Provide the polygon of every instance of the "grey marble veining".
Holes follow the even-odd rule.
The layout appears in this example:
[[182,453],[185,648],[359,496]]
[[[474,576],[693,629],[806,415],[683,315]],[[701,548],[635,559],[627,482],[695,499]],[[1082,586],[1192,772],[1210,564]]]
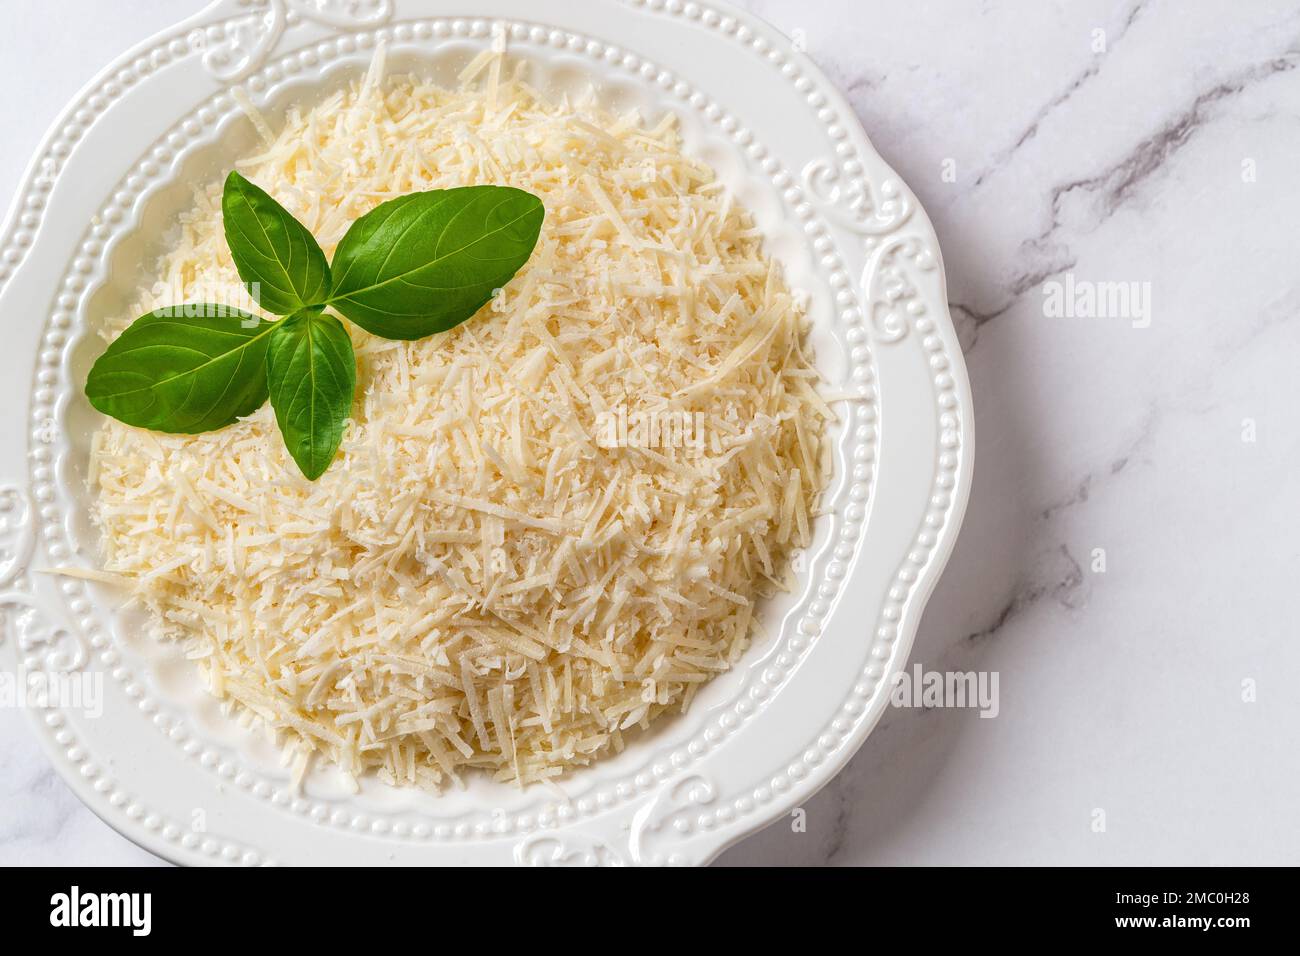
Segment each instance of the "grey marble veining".
[[[721,864],[1036,863],[1294,863],[1300,860],[1300,832],[1290,823],[1300,772],[1293,750],[1300,700],[1288,684],[1300,668],[1293,609],[1298,556],[1292,468],[1300,464],[1297,430],[1300,283],[1295,254],[1300,208],[1300,2],[1136,2],[757,0],[744,4],[799,41],[848,96],[876,146],[923,201],[940,234],[953,309],[974,384],[977,439],[975,488],[958,548],[926,615],[911,659],[934,671],[997,671],[1001,706],[994,720],[967,709],[892,708],[848,767],[804,807],[803,828],[785,818],[726,852]],[[21,93],[0,103],[8,143],[0,153],[0,187],[11,190],[47,122],[99,62],[199,3],[64,1],[57,12],[37,0],[10,0],[11,34],[36,38],[0,58],[6,86]],[[152,860],[85,810],[53,774],[18,714],[0,712],[0,863],[138,863]],[[1052,318],[1045,289],[1068,276],[1082,283],[1148,283],[1149,316]],[[50,77],[49,62],[76,64]]]

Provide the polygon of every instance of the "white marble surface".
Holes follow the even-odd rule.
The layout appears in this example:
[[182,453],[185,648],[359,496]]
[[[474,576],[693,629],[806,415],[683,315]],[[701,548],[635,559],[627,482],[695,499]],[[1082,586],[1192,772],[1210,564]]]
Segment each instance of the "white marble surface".
[[[913,657],[928,669],[998,671],[1001,714],[984,721],[972,710],[891,710],[849,767],[807,806],[807,833],[780,822],[723,855],[724,864],[1036,863],[1298,863],[1300,696],[1286,686],[1300,670],[1300,645],[1293,621],[1300,543],[1287,469],[1300,466],[1300,382],[1293,370],[1300,347],[1300,188],[1300,2],[1141,2],[759,0],[746,4],[794,37],[848,94],[878,148],[921,197],[938,229],[974,386],[978,440],[975,491],[955,557],[927,612]],[[200,6],[199,0],[6,0],[0,62],[0,190],[9,193],[54,113],[110,55]],[[57,779],[17,712],[0,710],[0,864],[145,864],[157,861],[100,823]],[[1045,317],[1043,285],[1070,272],[1080,282],[1149,282],[1152,320]],[[1093,571],[1094,549],[1105,549],[1106,572]],[[1242,701],[1244,680],[1255,681],[1257,700]],[[1093,831],[1096,810],[1105,811],[1106,832]]]

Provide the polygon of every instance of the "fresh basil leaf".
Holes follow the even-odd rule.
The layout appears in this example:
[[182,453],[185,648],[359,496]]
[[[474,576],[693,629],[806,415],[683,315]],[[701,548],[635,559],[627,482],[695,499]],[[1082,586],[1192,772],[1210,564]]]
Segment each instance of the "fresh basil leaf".
[[337,247],[333,261],[334,285],[329,304],[368,332],[391,339],[416,339],[450,328],[471,317],[524,265],[536,245],[545,211],[541,201],[530,193],[510,187],[474,186],[410,194],[384,203],[354,222]]
[[273,324],[242,310],[219,304],[199,303],[174,307],[142,316],[123,332],[95,362],[88,376],[85,393],[93,408],[128,424],[164,432],[193,434],[218,429],[258,409],[267,399],[265,356]]
[[351,408],[355,385],[356,367],[352,342],[346,329],[336,317],[301,311],[278,323],[271,336],[266,358],[270,397],[280,429],[290,453],[307,479],[316,480],[335,458]]
[[233,170],[226,180],[222,200],[222,207],[226,240],[240,276],[262,308],[277,315],[287,315],[305,308],[320,307],[329,294],[331,283],[329,265],[323,252],[309,231],[267,193]]

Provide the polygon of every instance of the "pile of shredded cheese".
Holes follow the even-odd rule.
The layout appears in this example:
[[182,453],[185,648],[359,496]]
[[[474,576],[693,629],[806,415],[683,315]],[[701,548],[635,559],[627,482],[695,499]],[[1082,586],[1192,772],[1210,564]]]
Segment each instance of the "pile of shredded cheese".
[[[155,434],[108,420],[96,436],[91,469],[106,572],[130,584],[163,637],[183,640],[213,693],[274,734],[298,782],[320,755],[356,779],[371,772],[390,784],[443,788],[476,767],[518,784],[547,780],[623,747],[626,735],[672,709],[684,709],[701,685],[736,662],[750,639],[756,600],[789,583],[789,552],[804,545],[831,465],[824,429],[834,415],[817,393],[803,316],[750,220],[706,167],[684,156],[672,116],[648,127],[639,116],[604,113],[593,97],[549,99],[527,83],[527,71],[489,52],[472,62],[453,91],[408,76],[381,80],[382,54],[363,82],[305,113],[291,112],[278,135],[255,114],[266,147],[238,168],[297,215],[330,254],[350,223],[377,204],[413,191],[486,183],[519,186],[544,200],[546,219],[533,258],[479,315],[449,332],[412,342],[383,340],[349,325],[358,358],[357,396],[339,457],[316,483],[305,480],[285,450],[269,405],[233,426],[196,436]],[[239,288],[222,230],[219,183],[201,191],[161,272],[160,289]],[[596,423],[627,415],[692,416],[702,431],[693,447],[600,442]],[[146,300],[104,330],[110,339],[139,314],[174,302]]]

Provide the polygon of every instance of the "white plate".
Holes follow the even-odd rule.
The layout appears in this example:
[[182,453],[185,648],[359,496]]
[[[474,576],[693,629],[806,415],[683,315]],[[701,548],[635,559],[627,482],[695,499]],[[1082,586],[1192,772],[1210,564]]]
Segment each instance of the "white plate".
[[[87,805],[129,838],[168,859],[188,863],[699,863],[804,801],[849,759],[888,704],[889,678],[904,665],[921,611],[953,546],[971,484],[972,408],[961,353],[949,318],[937,238],[914,197],[874,152],[848,105],[792,42],[767,25],[722,3],[500,0],[220,0],[196,17],[126,53],[92,82],[61,115],[31,164],[0,240],[0,307],[5,337],[0,380],[8,408],[26,410],[27,429],[6,428],[0,452],[0,671],[65,691],[102,682],[102,715],[65,694],[30,702],[35,728],[56,766]],[[668,718],[617,756],[564,779],[565,799],[542,787],[522,791],[481,781],[443,797],[369,784],[351,796],[331,770],[315,774],[298,797],[265,742],[228,719],[173,649],[150,644],[110,591],[39,572],[55,564],[94,567],[97,543],[87,516],[86,459],[96,417],[80,389],[99,344],[89,330],[95,317],[126,308],[197,180],[218,175],[255,140],[230,91],[235,84],[273,117],[289,101],[310,103],[365,69],[378,42],[387,42],[392,70],[413,67],[447,81],[494,37],[531,62],[548,87],[576,90],[593,82],[609,103],[680,115],[688,150],[711,164],[755,216],[794,288],[808,294],[819,365],[833,384],[866,395],[836,430],[836,473],[814,546],[801,559],[801,590],[763,611],[770,630],[733,671],[711,683],[683,717]]]

